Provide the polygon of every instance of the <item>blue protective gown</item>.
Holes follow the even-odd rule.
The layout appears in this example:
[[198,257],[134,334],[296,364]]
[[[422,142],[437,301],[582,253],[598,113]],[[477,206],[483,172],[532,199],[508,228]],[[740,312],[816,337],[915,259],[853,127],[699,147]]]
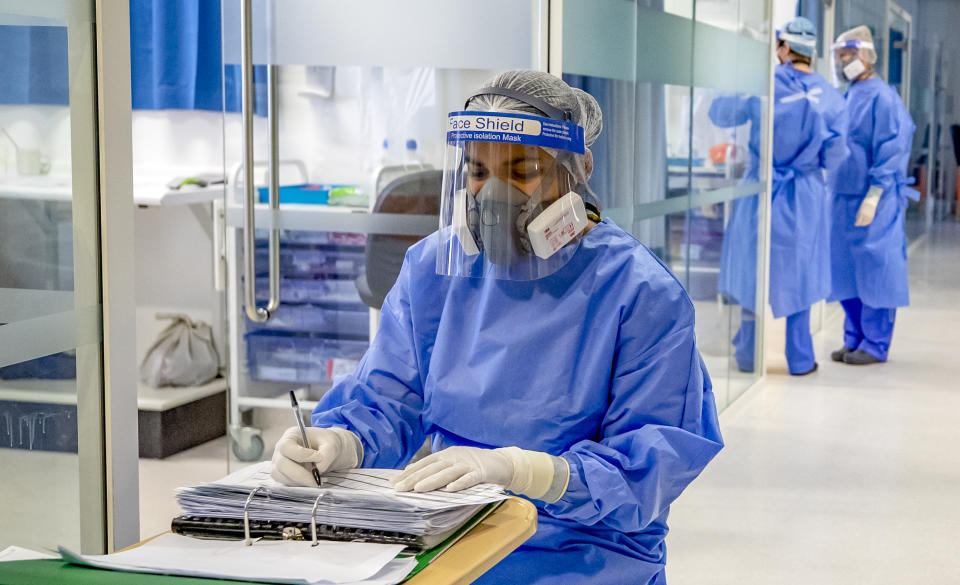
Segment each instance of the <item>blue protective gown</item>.
[[432,435],[434,452],[455,444],[492,448],[512,445],[564,457],[572,472],[566,494],[556,503],[535,502],[539,513],[537,534],[479,579],[478,583],[597,584],[664,583],[666,520],[670,504],[722,448],[711,384],[695,344],[693,307],[682,287],[650,251],[607,219],[586,234],[570,262],[553,275],[533,282],[449,277],[436,275],[437,236],[427,238],[409,249],[398,280],[386,299],[377,336],[354,373],[336,385],[321,400],[311,419],[314,426],[340,426],[356,432],[365,446],[363,466],[396,468],[406,465],[428,435]]
[[827,189],[831,199],[836,190],[837,171],[843,165],[849,155],[849,149],[847,145],[847,134],[848,118],[844,96],[828,81],[817,73],[804,74],[803,82],[812,96],[811,100],[821,113],[825,122],[828,134],[821,149],[820,166],[827,171]]
[[[721,247],[721,263],[718,286],[720,292],[729,301],[751,311],[756,311],[756,270],[758,215],[758,195],[752,195],[734,200]],[[708,114],[712,123],[719,127],[730,128],[750,123],[750,131],[748,143],[749,157],[741,184],[757,183],[759,179],[763,103],[759,97],[739,94],[717,96],[712,103]]]
[[[827,93],[821,86],[822,77],[796,70],[790,65],[781,65],[775,69],[774,118],[769,299],[775,317],[788,317],[787,356],[791,373],[804,373],[813,367],[814,360],[809,331],[808,307],[830,294],[829,196],[822,170],[827,159],[835,169],[846,153],[843,141],[843,116],[833,111],[829,127],[820,102]],[[734,341],[736,361],[742,370],[753,370],[757,243],[758,197],[735,199],[722,246],[720,290],[728,300],[744,307],[744,322]],[[722,128],[751,123],[750,164],[743,182],[759,181],[760,137],[762,106],[757,97],[722,96],[715,99],[710,112],[712,122]]]
[[808,309],[814,303],[826,298],[830,291],[830,204],[821,165],[825,143],[831,137],[821,112],[814,103],[820,93],[811,81],[813,76],[796,70],[790,65],[781,65],[775,68],[773,156],[770,257],[770,304],[775,317],[785,317]]
[[[845,95],[849,119],[848,134],[849,160],[838,171],[833,215],[832,246],[832,283],[831,300],[860,299],[864,305],[874,308],[894,308],[909,305],[904,217],[908,197],[916,192],[906,186],[906,168],[910,153],[915,126],[895,90],[878,77],[853,83]],[[878,186],[883,189],[873,222],[867,226],[855,227],[855,217],[862,201],[871,186]]]

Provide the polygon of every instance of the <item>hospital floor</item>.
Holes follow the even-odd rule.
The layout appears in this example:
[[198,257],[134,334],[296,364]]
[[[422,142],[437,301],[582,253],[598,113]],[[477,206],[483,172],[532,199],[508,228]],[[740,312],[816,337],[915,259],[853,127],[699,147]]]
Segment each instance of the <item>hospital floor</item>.
[[820,370],[807,377],[789,377],[782,352],[783,321],[776,322],[768,346],[769,376],[720,415],[726,447],[674,505],[670,519],[668,582],[672,585],[739,585],[956,583],[960,574],[960,427],[957,423],[960,401],[960,224],[951,221],[937,225],[910,253],[911,307],[899,310],[888,364],[857,367],[830,362],[829,352],[841,346],[842,312],[833,310],[815,341]]

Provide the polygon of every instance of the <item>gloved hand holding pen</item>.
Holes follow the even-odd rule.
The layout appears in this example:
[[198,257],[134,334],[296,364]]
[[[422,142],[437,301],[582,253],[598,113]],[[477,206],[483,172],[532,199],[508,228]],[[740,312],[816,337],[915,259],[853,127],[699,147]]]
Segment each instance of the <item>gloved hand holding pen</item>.
[[328,471],[354,468],[359,466],[363,459],[363,449],[360,440],[353,432],[340,428],[324,428],[310,427],[305,429],[310,444],[304,447],[299,428],[295,426],[287,429],[277,443],[272,460],[271,477],[284,485],[317,487],[312,472],[314,463],[321,474]]

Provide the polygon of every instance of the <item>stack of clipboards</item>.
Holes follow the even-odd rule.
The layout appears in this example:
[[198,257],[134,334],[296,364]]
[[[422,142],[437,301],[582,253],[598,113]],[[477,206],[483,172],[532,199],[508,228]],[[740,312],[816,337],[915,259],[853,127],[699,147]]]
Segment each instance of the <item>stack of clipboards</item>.
[[409,576],[416,574],[494,510],[507,496],[499,486],[484,484],[459,492],[396,493],[389,482],[401,471],[384,469],[357,469],[326,473],[322,487],[287,487],[270,479],[270,462],[263,462],[240,470],[218,481],[177,490],[177,500],[184,513],[172,520],[172,531],[187,536],[208,539],[244,540],[254,546],[257,539],[272,540],[340,541],[404,545],[400,556],[414,556],[418,563]]

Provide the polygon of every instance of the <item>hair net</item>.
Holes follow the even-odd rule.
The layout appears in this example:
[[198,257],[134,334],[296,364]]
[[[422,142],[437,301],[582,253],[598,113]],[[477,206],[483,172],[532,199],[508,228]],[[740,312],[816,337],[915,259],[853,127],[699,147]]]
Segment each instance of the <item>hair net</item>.
[[783,30],[777,31],[777,38],[788,43],[791,51],[812,59],[816,51],[817,33],[815,25],[809,20],[803,17],[798,17],[784,25]]
[[[544,72],[524,70],[516,70],[503,73],[488,81],[484,86],[509,89],[534,97],[559,110],[572,113],[572,121],[584,128],[584,144],[588,147],[596,141],[602,129],[602,114],[598,103],[591,95],[577,88],[572,88],[560,78]],[[524,113],[549,117],[543,111],[518,99],[500,95],[485,94],[480,90],[467,100],[467,110],[513,113]],[[593,165],[593,153],[587,147],[583,155],[566,153],[557,161],[569,172],[577,186],[582,186],[593,199],[588,200],[599,207],[587,184]],[[545,148],[556,157],[557,152]]]
[[860,57],[865,63],[874,64],[877,62],[877,54],[873,47],[872,49],[873,41],[872,35],[869,28],[865,25],[861,25],[842,33],[837,39],[837,43],[848,41],[859,41],[862,43],[870,43],[871,47],[859,47],[859,53]]

